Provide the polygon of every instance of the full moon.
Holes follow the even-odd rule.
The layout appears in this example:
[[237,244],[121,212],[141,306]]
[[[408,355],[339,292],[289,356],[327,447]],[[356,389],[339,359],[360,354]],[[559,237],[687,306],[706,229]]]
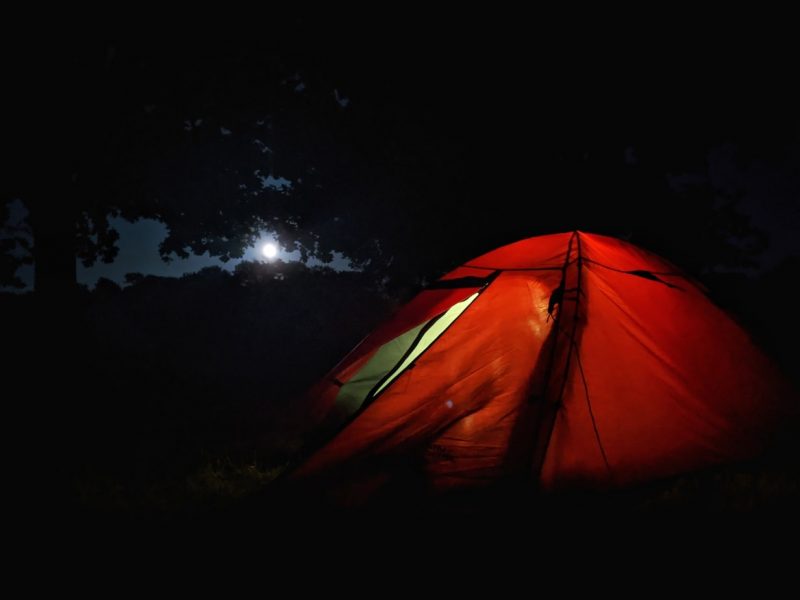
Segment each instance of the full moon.
[[278,247],[273,243],[265,243],[262,248],[262,255],[268,259],[273,259],[277,256],[278,252]]

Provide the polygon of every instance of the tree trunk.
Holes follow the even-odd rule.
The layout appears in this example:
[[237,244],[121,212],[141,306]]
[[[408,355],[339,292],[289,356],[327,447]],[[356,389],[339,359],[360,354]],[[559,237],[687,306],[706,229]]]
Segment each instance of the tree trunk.
[[77,270],[75,264],[75,219],[70,210],[34,206],[31,212],[31,223],[33,231],[34,255],[34,291],[41,297],[64,300],[74,295],[77,288]]
[[29,205],[31,213],[30,218],[34,241],[34,289],[37,295],[43,298],[66,300],[74,295],[77,287],[76,248],[76,230],[74,196],[71,184],[59,190],[55,189],[46,192],[62,196],[53,198],[41,197],[35,198]]

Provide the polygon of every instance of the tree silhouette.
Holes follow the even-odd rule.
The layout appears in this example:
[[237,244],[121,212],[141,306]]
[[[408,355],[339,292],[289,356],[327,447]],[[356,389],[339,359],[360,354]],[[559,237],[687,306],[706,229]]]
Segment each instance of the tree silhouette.
[[[578,228],[629,237],[701,272],[723,256],[726,263],[747,262],[758,248],[737,242],[753,235],[731,202],[720,201],[707,182],[682,191],[670,188],[668,174],[702,173],[709,148],[723,140],[742,144],[744,154],[761,143],[739,116],[745,102],[734,103],[736,84],[724,84],[726,73],[704,83],[704,71],[669,88],[655,67],[650,76],[611,64],[602,53],[582,63],[565,54],[561,63],[530,58],[515,37],[488,52],[461,43],[455,56],[426,41],[411,52],[387,42],[370,50],[335,43],[352,28],[299,18],[275,33],[272,47],[256,41],[170,39],[98,44],[91,42],[29,52],[34,62],[10,67],[22,83],[12,99],[10,136],[18,150],[5,185],[7,197],[23,197],[31,211],[38,290],[74,287],[74,261],[113,260],[117,238],[108,216],[157,218],[168,226],[169,235],[160,248],[164,258],[208,251],[224,260],[240,257],[264,229],[275,231],[286,248],[326,260],[337,250],[380,279],[410,284],[432,277],[473,255],[521,237]],[[781,131],[787,113],[779,109],[767,129]],[[536,86],[520,74],[536,71]]]
[[[20,80],[27,84],[13,106],[21,118],[12,124],[12,140],[19,148],[10,177],[5,180],[6,196],[23,197],[28,207],[35,245],[36,290],[64,291],[74,285],[76,254],[88,266],[98,259],[112,261],[118,236],[109,225],[109,216],[158,218],[168,224],[170,233],[160,250],[165,258],[207,251],[224,259],[241,256],[265,228],[277,230],[290,250],[299,247],[305,255],[330,256],[330,248],[320,244],[318,233],[302,227],[322,188],[307,146],[332,154],[318,134],[311,140],[312,126],[303,121],[308,117],[294,77],[272,59],[235,54],[214,58],[190,56],[168,48],[106,47],[65,48],[62,56],[46,55],[37,63],[17,69]],[[45,100],[54,90],[71,89],[51,104]],[[331,112],[342,107],[330,96]],[[247,79],[260,71],[260,79],[253,84]],[[285,136],[302,140],[283,145]],[[54,162],[46,159],[51,153],[58,157]]]

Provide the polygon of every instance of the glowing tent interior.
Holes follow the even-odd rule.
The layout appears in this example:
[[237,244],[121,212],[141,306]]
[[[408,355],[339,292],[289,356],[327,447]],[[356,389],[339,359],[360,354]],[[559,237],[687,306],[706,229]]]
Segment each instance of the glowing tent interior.
[[330,435],[289,476],[296,481],[325,481],[362,497],[392,480],[400,469],[413,470],[435,491],[484,485],[523,474],[545,489],[580,487],[615,487],[654,479],[752,455],[762,447],[786,407],[787,389],[773,366],[735,322],[707,298],[702,288],[665,260],[621,240],[579,231],[531,238],[499,248],[461,266],[427,288],[352,351],[312,391],[314,413]]

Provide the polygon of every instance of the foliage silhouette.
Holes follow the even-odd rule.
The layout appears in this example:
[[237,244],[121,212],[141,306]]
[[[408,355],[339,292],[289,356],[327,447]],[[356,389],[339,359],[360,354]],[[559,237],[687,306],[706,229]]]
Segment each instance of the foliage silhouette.
[[[108,222],[109,215],[158,218],[170,229],[161,249],[164,258],[208,251],[224,259],[239,257],[264,229],[274,230],[285,247],[326,260],[338,250],[381,279],[388,274],[398,286],[434,276],[469,257],[512,240],[553,231],[577,229],[628,236],[696,272],[718,264],[739,266],[750,261],[762,245],[730,199],[720,199],[708,182],[705,162],[709,149],[720,142],[737,144],[744,161],[766,150],[779,153],[793,141],[788,113],[774,99],[792,97],[771,89],[769,118],[755,123],[761,106],[725,82],[725,73],[707,81],[687,63],[687,74],[672,90],[661,87],[657,69],[648,77],[621,63],[600,75],[595,68],[612,64],[601,54],[587,62],[565,55],[563,64],[532,64],[513,37],[489,53],[464,45],[456,61],[433,45],[420,44],[413,54],[388,42],[366,57],[361,49],[336,44],[328,23],[302,19],[289,21],[270,48],[255,41],[153,39],[100,44],[95,41],[32,53],[31,64],[8,66],[25,84],[12,101],[19,118],[10,125],[9,137],[19,149],[3,183],[5,197],[23,197],[30,208],[37,264],[37,285],[74,286],[73,254],[86,264],[115,257],[116,235]],[[667,175],[694,174],[697,184],[681,191],[670,188]],[[73,92],[53,107],[46,100],[51,89],[68,88]],[[539,67],[535,88],[517,74]],[[50,169],[46,151],[68,158]],[[609,90],[586,103],[586,90]]]

